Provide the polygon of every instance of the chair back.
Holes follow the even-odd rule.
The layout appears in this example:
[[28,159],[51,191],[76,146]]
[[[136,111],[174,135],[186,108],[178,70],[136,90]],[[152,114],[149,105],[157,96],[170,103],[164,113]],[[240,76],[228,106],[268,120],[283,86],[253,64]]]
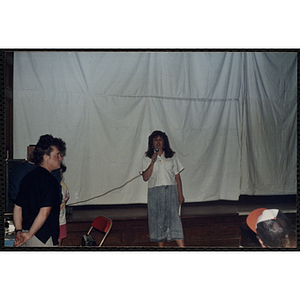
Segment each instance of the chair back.
[[92,223],[91,226],[102,232],[107,233],[108,229],[109,231],[112,223],[112,221],[110,219],[102,216],[99,216],[95,218]]
[[91,232],[93,228],[97,229],[99,231],[105,234],[101,241],[99,245],[99,247],[101,247],[110,231],[112,226],[112,220],[109,218],[103,216],[99,216],[94,219],[88,232],[87,233],[88,236]]

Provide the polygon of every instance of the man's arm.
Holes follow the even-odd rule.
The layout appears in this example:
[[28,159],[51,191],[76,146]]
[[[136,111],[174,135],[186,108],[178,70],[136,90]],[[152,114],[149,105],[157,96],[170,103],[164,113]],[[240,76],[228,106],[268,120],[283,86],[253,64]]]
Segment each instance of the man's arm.
[[16,204],[14,206],[13,215],[13,219],[16,231],[17,230],[21,230],[22,228],[22,207],[21,207]]
[[22,239],[21,235],[22,231],[22,207],[19,206],[15,204],[14,206],[13,215],[13,219],[15,227],[16,233],[17,231],[16,236],[14,244],[15,244],[19,243]]
[[21,237],[15,241],[14,245],[16,246],[20,246],[26,242],[42,227],[49,215],[52,207],[42,207],[39,212],[34,221],[31,227],[28,232],[25,232],[21,233]]

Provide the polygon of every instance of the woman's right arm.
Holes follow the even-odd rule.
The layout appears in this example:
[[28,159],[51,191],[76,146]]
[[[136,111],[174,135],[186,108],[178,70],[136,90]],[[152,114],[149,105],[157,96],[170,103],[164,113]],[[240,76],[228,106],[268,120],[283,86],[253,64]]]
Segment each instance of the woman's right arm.
[[151,162],[148,168],[142,173],[143,179],[144,181],[148,181],[152,174],[154,164],[157,158],[158,153],[154,153],[151,159]]
[[153,164],[152,160],[148,168],[142,173],[143,179],[144,181],[148,181],[148,180],[151,176],[153,169],[154,162]]

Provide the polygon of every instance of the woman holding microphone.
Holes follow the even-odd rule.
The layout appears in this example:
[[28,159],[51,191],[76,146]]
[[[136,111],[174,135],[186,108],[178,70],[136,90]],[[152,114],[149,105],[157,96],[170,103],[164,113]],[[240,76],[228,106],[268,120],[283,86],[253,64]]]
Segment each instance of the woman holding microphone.
[[160,247],[164,246],[165,240],[170,241],[175,241],[179,247],[184,247],[184,240],[182,224],[179,213],[180,211],[180,206],[184,201],[180,173],[184,168],[176,156],[175,152],[171,149],[167,135],[161,131],[155,131],[148,137],[148,149],[143,158],[143,170],[142,174],[144,181],[148,181],[148,222],[151,242],[157,242]]

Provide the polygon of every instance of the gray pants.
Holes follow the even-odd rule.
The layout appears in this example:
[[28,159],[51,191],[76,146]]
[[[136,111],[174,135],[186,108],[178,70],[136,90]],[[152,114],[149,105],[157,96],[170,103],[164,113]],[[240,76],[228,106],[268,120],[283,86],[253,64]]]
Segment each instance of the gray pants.
[[150,188],[148,190],[148,222],[150,238],[150,241],[155,242],[161,242],[167,239],[167,241],[180,240],[184,238],[183,234],[183,230],[181,220],[179,214],[179,205],[177,185],[171,185],[169,186],[161,186]]
[[51,236],[45,244],[42,242],[34,235],[34,236],[25,243],[19,247],[54,247],[52,240],[52,238]]

